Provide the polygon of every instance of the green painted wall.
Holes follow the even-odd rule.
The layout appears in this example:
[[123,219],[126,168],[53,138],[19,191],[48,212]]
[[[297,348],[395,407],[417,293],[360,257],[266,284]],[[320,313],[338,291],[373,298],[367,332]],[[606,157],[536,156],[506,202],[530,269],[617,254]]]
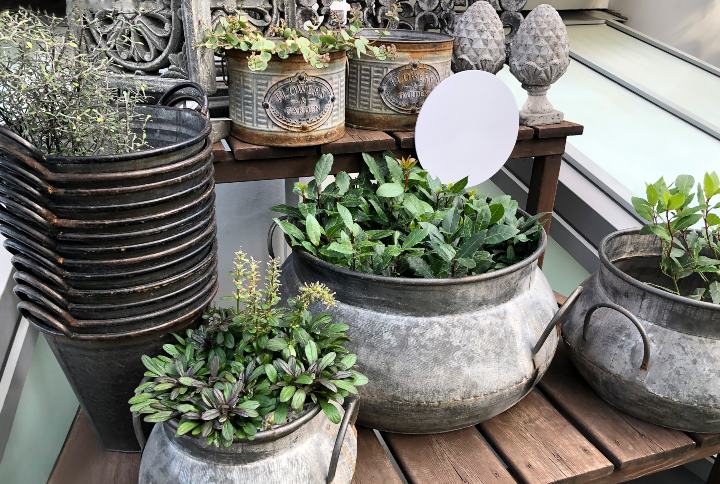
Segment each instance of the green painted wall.
[[32,357],[32,362],[21,395],[11,432],[0,467],[0,484],[41,484],[46,483],[58,455],[62,447],[78,407],[78,402],[63,373],[43,336],[38,336]]

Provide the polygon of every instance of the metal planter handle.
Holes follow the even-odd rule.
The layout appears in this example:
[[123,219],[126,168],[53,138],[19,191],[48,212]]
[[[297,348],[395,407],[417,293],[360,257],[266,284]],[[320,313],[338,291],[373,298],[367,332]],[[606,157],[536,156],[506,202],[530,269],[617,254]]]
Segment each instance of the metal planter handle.
[[[278,224],[273,220],[268,230],[267,241],[267,248],[269,256],[273,259],[276,258],[273,245],[273,239],[275,231],[278,227]],[[283,216],[278,219],[283,220],[287,219],[287,216]]]
[[358,404],[358,399],[355,397],[346,399],[344,407],[345,411],[335,442],[329,466],[326,483],[330,484],[334,479],[337,469],[341,452],[346,434],[349,426],[353,425],[357,417],[359,407]]
[[[203,115],[207,117],[209,113],[209,99],[204,89],[199,84],[188,81],[179,83],[167,90],[160,98],[157,103],[157,105],[169,106],[172,104],[182,101],[195,101],[199,106],[199,112]],[[194,89],[197,92],[193,94],[187,93],[182,93],[174,97],[173,96],[183,89],[187,89],[188,88]]]
[[644,328],[635,315],[623,307],[613,303],[603,303],[594,304],[586,313],[583,325],[583,340],[587,342],[587,330],[593,314],[600,308],[605,308],[612,309],[620,313],[633,323],[640,334],[643,342],[643,356],[640,368],[642,370],[647,370],[649,366],[649,361],[651,353],[651,350],[649,338]]
[[36,147],[31,143],[22,137],[7,128],[0,126],[0,151],[5,151],[25,161],[28,155],[22,151],[27,151],[35,158],[39,160],[44,160],[45,158],[44,154]]
[[537,355],[549,336],[559,323],[560,324],[569,310],[575,303],[583,290],[583,286],[578,286],[570,295],[562,306],[560,307],[546,327],[537,343],[532,349],[532,353],[533,359]]

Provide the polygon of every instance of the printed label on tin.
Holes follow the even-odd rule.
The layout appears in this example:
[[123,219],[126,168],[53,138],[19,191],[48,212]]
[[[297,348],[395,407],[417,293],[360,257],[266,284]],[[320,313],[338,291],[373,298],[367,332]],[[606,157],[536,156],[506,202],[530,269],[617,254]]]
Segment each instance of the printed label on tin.
[[433,88],[439,84],[440,78],[438,71],[432,66],[416,62],[393,69],[386,74],[380,84],[379,88],[381,99],[391,109],[400,113],[411,114],[417,113]]
[[264,99],[263,106],[270,119],[277,125],[285,130],[302,132],[315,130],[323,124],[331,115],[335,99],[332,87],[327,81],[319,77],[311,76],[304,73],[300,73],[280,81],[271,86]]

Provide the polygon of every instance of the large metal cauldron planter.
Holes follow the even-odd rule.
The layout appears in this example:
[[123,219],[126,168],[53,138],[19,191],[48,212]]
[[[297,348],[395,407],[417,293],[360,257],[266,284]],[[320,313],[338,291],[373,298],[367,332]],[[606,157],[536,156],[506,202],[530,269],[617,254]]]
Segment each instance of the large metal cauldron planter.
[[403,30],[389,30],[387,35],[381,35],[375,30],[363,30],[359,33],[378,45],[395,46],[397,55],[381,61],[368,56],[350,59],[348,72],[347,117],[347,124],[356,127],[369,129],[406,131],[414,129],[418,113],[428,95],[436,85],[451,75],[451,62],[453,46],[453,37],[438,33]]
[[601,397],[623,411],[649,422],[685,431],[715,433],[720,432],[720,305],[692,300],[666,292],[641,281],[664,285],[659,268],[660,241],[653,235],[642,235],[635,230],[612,233],[602,241],[600,249],[601,269],[583,284],[585,289],[570,312],[562,331],[576,367]]
[[[144,129],[150,148],[126,154],[79,157],[49,157],[15,134],[0,127],[0,233],[6,238],[3,245],[12,255],[19,311],[42,331],[106,449],[137,452],[138,448],[127,403],[144,371],[140,356],[164,344],[171,334],[194,324],[217,291],[216,221],[214,207],[214,182],[206,96],[194,83],[181,83],[162,97],[158,105],[137,108],[151,117]],[[171,107],[166,104],[190,98],[198,102],[202,112]],[[188,89],[196,90],[201,94],[188,94]]]
[[177,422],[171,421],[155,426],[144,448],[140,469],[139,484],[186,484],[209,483],[225,484],[248,483],[281,484],[322,484],[326,483],[349,484],[353,476],[357,454],[357,435],[352,424],[357,412],[357,400],[346,400],[346,409],[339,427],[328,420],[318,406],[309,409],[297,419],[285,425],[266,431],[258,432],[253,440],[235,443],[228,448],[208,446],[203,439],[187,436],[176,436]]
[[353,272],[328,263],[302,251],[294,251],[283,266],[282,287],[290,295],[306,282],[320,282],[336,293],[336,305],[328,310],[334,319],[350,325],[348,349],[357,355],[358,370],[367,375],[369,382],[362,390],[359,421],[363,425],[385,431],[403,433],[440,433],[466,427],[486,420],[510,408],[525,396],[544,373],[554,355],[558,340],[556,325],[578,294],[574,293],[560,312],[553,293],[537,262],[546,244],[545,235],[532,256],[512,266],[490,273],[454,279],[420,279],[379,276]]
[[344,52],[331,53],[329,65],[321,69],[313,67],[306,62],[301,54],[292,54],[286,59],[273,58],[264,71],[253,71],[248,68],[248,52],[231,50],[226,53],[228,65],[229,107],[233,136],[249,143],[270,146],[307,146],[331,142],[341,138],[345,132],[345,74],[347,58]]

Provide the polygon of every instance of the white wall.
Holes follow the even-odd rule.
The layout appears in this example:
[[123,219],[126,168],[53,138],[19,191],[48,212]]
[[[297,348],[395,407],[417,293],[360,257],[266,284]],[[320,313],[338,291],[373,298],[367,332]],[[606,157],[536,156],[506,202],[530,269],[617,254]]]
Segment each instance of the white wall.
[[610,7],[629,18],[627,25],[689,54],[699,58],[716,66],[720,67],[720,0],[610,0]]

